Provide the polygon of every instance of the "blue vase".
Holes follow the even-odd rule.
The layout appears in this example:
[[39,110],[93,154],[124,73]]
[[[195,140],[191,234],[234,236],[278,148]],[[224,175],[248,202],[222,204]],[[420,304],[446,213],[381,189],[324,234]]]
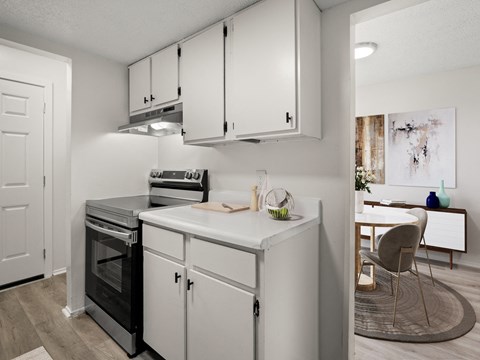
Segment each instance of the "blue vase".
[[446,193],[444,187],[444,180],[441,180],[441,184],[439,190],[436,194],[439,200],[439,206],[442,208],[448,208],[450,204],[450,199],[448,195]]
[[439,200],[439,199],[434,191],[431,191],[429,195],[426,199],[426,206],[429,208],[439,208],[440,205]]

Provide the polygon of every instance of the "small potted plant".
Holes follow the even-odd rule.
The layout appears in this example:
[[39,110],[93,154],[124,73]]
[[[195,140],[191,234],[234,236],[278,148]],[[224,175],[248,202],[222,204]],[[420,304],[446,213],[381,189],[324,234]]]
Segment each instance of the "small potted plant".
[[366,191],[369,193],[371,193],[369,186],[370,183],[374,182],[375,176],[371,170],[367,170],[362,167],[364,166],[356,166],[355,171],[355,213],[362,213],[364,206],[364,192]]

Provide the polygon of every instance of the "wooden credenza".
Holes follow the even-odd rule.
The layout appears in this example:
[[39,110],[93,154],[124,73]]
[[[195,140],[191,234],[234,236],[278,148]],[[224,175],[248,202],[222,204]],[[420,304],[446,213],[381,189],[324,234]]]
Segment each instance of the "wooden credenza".
[[[407,204],[400,206],[393,205],[389,206],[382,205],[378,202],[369,201],[365,201],[365,206],[379,207],[380,206],[391,209],[393,211],[405,212],[412,208],[422,208],[427,210],[428,218],[427,227],[425,231],[425,239],[429,250],[444,252],[448,253],[450,258],[450,267],[452,270],[453,264],[453,251],[467,253],[467,213],[465,209],[451,208],[445,208],[431,209],[421,205]],[[362,230],[362,237],[368,235],[368,229]],[[382,233],[388,229],[379,229],[378,233]]]

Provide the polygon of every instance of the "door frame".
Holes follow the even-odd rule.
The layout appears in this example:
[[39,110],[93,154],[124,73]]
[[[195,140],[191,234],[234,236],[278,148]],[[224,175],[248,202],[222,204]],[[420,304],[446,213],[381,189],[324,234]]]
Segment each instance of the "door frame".
[[43,246],[45,250],[44,267],[44,277],[47,278],[51,277],[53,273],[53,114],[53,83],[49,80],[21,74],[0,71],[0,79],[18,82],[43,88],[45,108],[43,120],[43,174],[46,180],[43,190]]
[[[349,169],[354,169],[355,163],[355,152],[356,100],[355,65],[354,53],[355,45],[355,29],[358,24],[411,7],[431,0],[381,0],[385,2],[367,8],[351,14],[350,21],[350,100],[349,145]],[[344,308],[348,309],[348,316],[343,328],[348,330],[348,348],[346,352],[348,359],[354,359],[355,340],[354,329],[354,291],[355,281],[354,277],[355,235],[355,228],[354,224],[355,220],[354,206],[355,202],[354,179],[354,171],[349,171],[349,186],[350,198],[347,219],[349,219],[348,229],[349,239],[348,245],[345,249],[344,259],[346,264],[344,278],[344,290],[346,295],[344,298]]]

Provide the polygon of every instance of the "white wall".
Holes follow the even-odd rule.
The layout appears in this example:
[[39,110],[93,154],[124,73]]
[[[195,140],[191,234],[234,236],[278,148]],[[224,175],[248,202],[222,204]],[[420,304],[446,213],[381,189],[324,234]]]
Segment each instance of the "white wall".
[[[67,265],[68,296],[67,307],[74,312],[82,308],[84,304],[85,232],[83,223],[86,199],[142,194],[148,191],[147,181],[149,170],[157,164],[158,147],[156,138],[115,133],[117,127],[128,122],[128,111],[127,70],[126,66],[77,49],[72,46],[52,42],[34,35],[24,33],[2,25],[0,29],[0,37],[12,41],[68,57],[72,59],[72,100],[71,155],[69,150],[70,142],[69,124],[60,122],[56,125],[61,133],[61,138],[55,143],[54,152],[60,166],[54,170],[56,194],[54,218],[55,234],[58,243],[55,247],[56,257],[61,260],[56,261],[58,267]],[[60,242],[70,238],[68,233],[70,212],[71,210],[71,241],[65,245]],[[66,210],[66,205],[70,202],[71,195],[71,207]],[[68,256],[65,261],[65,249]],[[71,175],[69,166],[71,159]]]
[[[467,253],[454,253],[454,262],[472,266],[480,267],[480,196],[477,191],[480,172],[475,159],[480,150],[477,134],[480,133],[480,103],[477,98],[480,93],[480,66],[433,74],[386,83],[366,86],[357,88],[356,107],[358,116],[376,114],[383,114],[450,107],[456,107],[456,165],[457,189],[445,189],[451,200],[451,207],[465,208],[468,214],[467,221]],[[372,194],[365,197],[369,200],[379,200],[383,198],[395,198],[404,199],[410,203],[425,205],[425,200],[430,191],[434,191],[439,188],[414,187],[379,185],[372,185]],[[448,262],[447,254],[432,253],[432,257]]]

